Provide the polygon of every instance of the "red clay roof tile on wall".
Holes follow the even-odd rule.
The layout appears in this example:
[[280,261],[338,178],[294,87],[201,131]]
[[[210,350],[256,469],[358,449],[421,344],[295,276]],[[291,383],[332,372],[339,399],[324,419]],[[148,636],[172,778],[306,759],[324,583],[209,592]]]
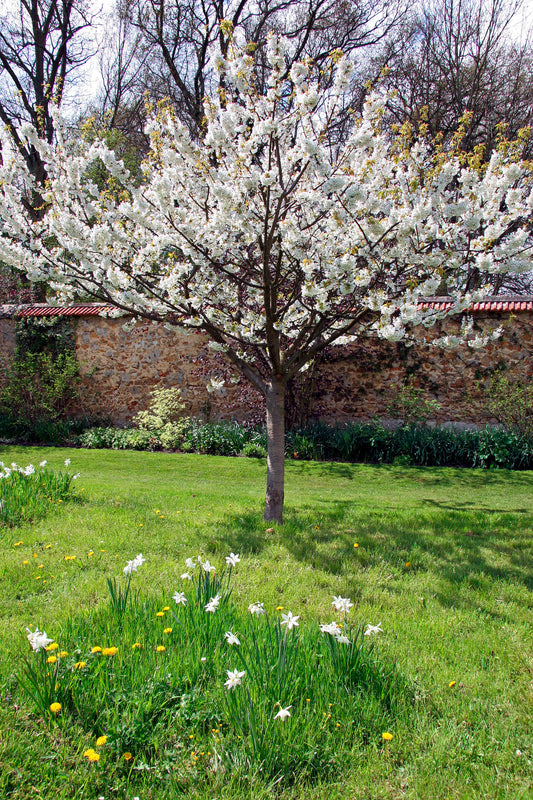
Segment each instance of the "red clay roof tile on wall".
[[80,316],[97,316],[103,313],[107,313],[113,310],[113,306],[104,304],[93,303],[83,304],[74,304],[70,306],[53,306],[46,304],[37,304],[13,305],[8,305],[0,306],[0,316],[8,316],[29,318],[30,317]]
[[[0,317],[26,317],[80,316],[78,317],[105,315],[114,310],[112,305],[96,303],[81,303],[68,306],[54,306],[46,304],[34,303],[36,304],[12,305],[0,305]],[[521,296],[505,297],[490,297],[478,302],[473,303],[469,311],[474,312],[493,312],[504,311],[508,312],[533,311],[533,296]],[[450,308],[454,304],[448,297],[430,298],[419,303],[420,308],[444,311]]]

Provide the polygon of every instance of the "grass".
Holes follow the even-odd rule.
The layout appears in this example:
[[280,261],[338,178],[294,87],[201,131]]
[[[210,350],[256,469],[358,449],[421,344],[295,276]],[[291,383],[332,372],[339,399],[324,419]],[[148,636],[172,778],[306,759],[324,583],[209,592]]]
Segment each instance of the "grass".
[[[85,501],[56,507],[43,521],[0,531],[1,561],[0,632],[4,646],[0,652],[0,798],[133,798],[165,800],[178,796],[222,800],[264,797],[350,799],[533,798],[531,722],[533,709],[531,612],[533,605],[533,474],[522,472],[360,466],[292,461],[287,464],[286,525],[272,529],[261,520],[266,465],[261,461],[190,455],[0,447],[0,460],[24,465],[45,459],[59,470],[66,457],[72,458],[72,470],[82,472],[75,490]],[[351,742],[349,755],[321,781],[280,785],[253,772],[245,782],[230,771],[220,776],[201,763],[180,785],[169,782],[170,763],[162,755],[142,771],[126,764],[88,764],[82,753],[95,743],[83,726],[44,725],[13,680],[28,647],[24,628],[31,623],[59,638],[91,617],[95,622],[108,601],[107,578],[122,575],[122,566],[140,552],[148,559],[135,579],[142,595],[160,604],[182,585],[185,557],[199,553],[219,564],[230,550],[241,554],[232,595],[236,613],[245,613],[249,602],[261,600],[271,612],[279,605],[301,616],[302,623],[330,622],[332,594],[352,597],[355,623],[381,623],[384,631],[375,646],[382,663],[395,664],[414,700],[408,712],[393,719],[392,740],[385,744],[379,735]]]

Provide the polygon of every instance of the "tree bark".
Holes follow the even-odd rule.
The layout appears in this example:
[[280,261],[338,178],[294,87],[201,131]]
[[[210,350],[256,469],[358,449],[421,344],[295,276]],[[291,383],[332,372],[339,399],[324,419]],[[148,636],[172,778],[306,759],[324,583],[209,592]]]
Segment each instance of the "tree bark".
[[274,377],[267,385],[266,395],[267,447],[267,481],[264,520],[282,523],[284,495],[284,460],[285,438],[285,381]]

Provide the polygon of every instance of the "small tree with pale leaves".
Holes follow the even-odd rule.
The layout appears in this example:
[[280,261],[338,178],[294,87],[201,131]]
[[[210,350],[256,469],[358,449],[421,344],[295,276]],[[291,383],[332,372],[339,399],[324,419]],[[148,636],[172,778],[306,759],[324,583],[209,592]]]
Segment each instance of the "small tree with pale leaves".
[[[141,185],[105,145],[98,142],[86,148],[68,139],[58,119],[58,140],[53,147],[37,139],[30,128],[22,132],[42,154],[50,178],[46,193],[47,212],[41,220],[30,220],[23,199],[34,187],[24,161],[6,134],[2,142],[0,259],[26,272],[32,280],[44,280],[64,300],[82,293],[114,305],[124,312],[182,328],[200,330],[266,398],[268,447],[265,519],[281,521],[284,495],[284,400],[287,381],[305,368],[324,348],[370,334],[392,341],[408,340],[413,326],[430,326],[447,314],[461,312],[491,287],[474,295],[464,293],[465,276],[473,267],[486,275],[529,269],[529,222],[533,200],[530,166],[521,163],[513,146],[502,146],[486,165],[452,147],[448,152],[404,130],[393,139],[382,133],[380,123],[386,97],[372,92],[347,141],[333,152],[326,134],[342,104],[352,71],[348,60],[336,53],[336,78],[330,91],[320,96],[307,63],[295,63],[285,78],[284,41],[271,36],[267,47],[271,72],[266,95],[255,91],[253,56],[237,48],[213,59],[226,89],[205,103],[205,136],[194,142],[171,109],[162,109],[148,122],[152,145]],[[420,299],[436,292],[444,279],[454,300],[445,313],[421,307]],[[114,189],[101,191],[88,179],[89,167],[98,157],[108,170]],[[466,324],[458,337],[446,337],[444,344],[467,340],[476,347],[484,341]]]

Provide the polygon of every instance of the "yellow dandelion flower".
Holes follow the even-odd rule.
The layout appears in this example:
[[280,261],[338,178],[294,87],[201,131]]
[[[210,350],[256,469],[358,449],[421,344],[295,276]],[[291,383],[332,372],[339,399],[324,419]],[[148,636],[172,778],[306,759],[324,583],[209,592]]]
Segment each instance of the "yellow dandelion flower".
[[449,688],[452,688],[456,685],[456,681],[454,680],[449,682]]
[[24,560],[23,563],[24,565],[28,565],[29,563],[29,561],[28,560]]
[[113,656],[117,654],[118,652],[118,648],[114,646],[106,648],[102,648],[102,654],[105,656]]
[[54,714],[58,714],[61,710],[61,704],[58,702],[53,702],[49,707],[50,711]]
[[411,566],[411,562],[409,561],[405,563],[405,567],[408,568]]
[[18,547],[22,545],[24,543],[21,541],[19,541],[14,543],[14,547]]
[[159,652],[164,652],[166,650],[165,646],[161,645],[160,645],[156,647],[156,651]]
[[96,762],[100,760],[100,756],[93,748],[89,748],[89,749],[85,751],[83,755],[91,762]]
[[55,664],[57,660],[57,657],[53,655],[52,655],[47,658],[47,663],[51,664]]
[[57,643],[53,642],[46,647],[46,651],[52,651],[57,650],[59,646]]
[[94,553],[94,551],[90,550],[88,553],[88,555],[89,557],[93,555]]
[[384,741],[388,741],[392,740],[393,736],[390,732],[386,732],[382,733],[382,738]]
[[51,549],[51,544],[47,544],[45,548],[46,549]]
[[156,617],[160,618],[164,616],[164,612],[162,611],[160,611],[156,613]]
[[43,569],[44,567],[44,565],[42,564],[40,565],[38,565],[38,569]]
[[86,662],[84,661],[79,661],[75,663],[74,666],[77,669],[82,669],[86,666]]
[[91,648],[91,654],[99,653],[102,652],[102,647],[99,646],[95,646]]
[[125,761],[129,761],[133,759],[131,752],[127,751],[122,756]]
[[105,745],[107,741],[107,735],[102,735],[96,739],[96,746],[100,747],[101,746]]
[[60,657],[64,658],[68,656],[68,651],[61,650],[60,653]]
[[358,542],[355,542],[354,544],[354,548],[356,548],[356,550],[359,546]]
[[141,644],[140,642],[136,642],[132,644],[132,649],[134,650],[139,649],[141,648]]
[[174,630],[170,627],[168,627],[163,630],[164,635],[165,634],[169,634],[173,632],[171,631]]
[[284,607],[280,605],[281,606],[276,607],[276,611],[278,611],[279,612],[284,610]]
[[170,610],[170,607],[166,606],[164,607],[163,608],[163,612],[166,612]]

